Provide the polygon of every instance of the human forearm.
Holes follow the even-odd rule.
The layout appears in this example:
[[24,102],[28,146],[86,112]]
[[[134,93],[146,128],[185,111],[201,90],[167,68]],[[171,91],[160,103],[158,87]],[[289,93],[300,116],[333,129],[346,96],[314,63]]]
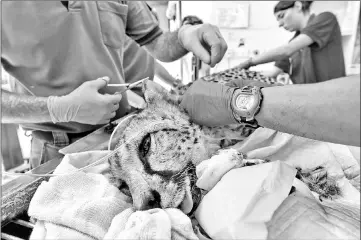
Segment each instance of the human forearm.
[[2,90],[2,123],[34,123],[51,122],[55,123],[62,122],[76,122],[95,125],[108,123],[113,118],[116,116],[116,112],[119,107],[119,104],[122,98],[122,94],[103,94],[99,93],[99,90],[105,87],[109,81],[109,77],[104,76],[95,80],[86,81],[77,88],[67,95],[61,96],[37,97],[33,96],[19,95]]
[[283,70],[277,67],[278,66],[273,66],[272,69],[264,71],[261,71],[261,73],[262,75],[267,77],[276,78],[279,74],[283,73]]
[[258,55],[250,59],[250,66],[253,66],[261,64],[267,63],[284,59],[289,57],[289,55],[284,46],[281,46],[274,49],[268,51],[260,55]]
[[4,90],[1,90],[2,95],[1,99],[2,109],[2,114],[1,123],[14,123],[18,124],[23,123],[32,123],[47,122],[51,122],[51,119],[49,111],[47,107],[47,97],[39,97],[23,95],[14,94]]
[[180,58],[185,55],[188,51],[187,50],[183,48],[178,39],[178,31],[173,31],[175,32],[165,32],[160,36],[147,45],[145,45],[145,47],[152,56],[159,60],[163,62],[171,62],[176,60]]
[[296,85],[268,88],[263,88],[262,91],[264,98],[260,113],[255,117],[261,126],[304,137],[324,141],[352,145],[360,146],[360,75],[356,76],[346,77],[320,83],[303,85]]
[[250,63],[248,67],[256,65],[261,64],[267,63],[280,60],[287,58],[288,58],[293,54],[301,49],[310,45],[314,42],[313,41],[308,35],[304,34],[301,34],[295,38],[287,44],[278,47],[268,51],[251,59],[252,60],[247,63]]
[[205,24],[193,25],[185,24],[177,31],[164,33],[145,46],[152,55],[160,61],[167,62],[173,61],[178,59],[185,55],[188,51],[193,53],[195,56],[199,57],[201,61],[213,67],[221,61],[227,49],[227,45],[220,32],[216,26],[209,24]]
[[[360,146],[360,75],[356,75],[313,84],[277,86],[262,88],[263,100],[259,113],[255,117],[259,125],[276,130],[287,133],[317,140],[342,144]],[[198,124],[206,126],[219,126],[237,123],[232,110],[232,106],[235,90],[233,85],[228,86],[204,81],[195,81],[190,88],[186,91],[181,100],[180,106],[188,113],[192,121]],[[253,84],[247,83],[243,84],[243,79],[237,87],[241,87]]]

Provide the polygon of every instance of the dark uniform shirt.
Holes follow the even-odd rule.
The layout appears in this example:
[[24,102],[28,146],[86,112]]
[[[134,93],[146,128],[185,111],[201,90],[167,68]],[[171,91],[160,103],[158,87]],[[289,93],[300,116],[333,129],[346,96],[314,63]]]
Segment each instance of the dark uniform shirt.
[[318,15],[311,15],[306,27],[295,35],[291,40],[301,34],[305,34],[311,38],[314,42],[309,46],[302,49],[293,54],[290,59],[281,60],[276,62],[275,65],[290,75],[292,81],[296,84],[311,83],[320,82],[345,76],[345,65],[342,44],[342,38],[339,24],[334,14],[328,12],[324,12]]

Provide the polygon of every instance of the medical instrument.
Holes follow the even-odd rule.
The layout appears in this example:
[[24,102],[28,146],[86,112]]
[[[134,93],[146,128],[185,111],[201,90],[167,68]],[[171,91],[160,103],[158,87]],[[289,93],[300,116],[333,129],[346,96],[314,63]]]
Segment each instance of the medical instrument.
[[109,84],[106,86],[113,87],[126,87],[126,89],[119,93],[124,93],[124,92],[137,86],[147,80],[149,80],[149,77],[145,77],[147,78],[144,78],[140,80],[133,83],[119,84]]

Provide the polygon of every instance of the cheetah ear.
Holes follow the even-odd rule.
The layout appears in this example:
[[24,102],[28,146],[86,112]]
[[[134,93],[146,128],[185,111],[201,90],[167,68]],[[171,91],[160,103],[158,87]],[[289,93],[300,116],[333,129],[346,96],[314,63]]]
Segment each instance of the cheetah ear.
[[169,97],[167,90],[160,85],[152,81],[148,80],[147,80],[143,82],[142,90],[145,98],[146,103],[150,104],[154,103],[159,100],[168,99]]

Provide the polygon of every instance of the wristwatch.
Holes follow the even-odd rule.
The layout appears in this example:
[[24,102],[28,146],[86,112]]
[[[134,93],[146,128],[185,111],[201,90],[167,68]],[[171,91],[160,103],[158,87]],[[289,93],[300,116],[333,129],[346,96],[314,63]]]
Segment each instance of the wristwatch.
[[258,125],[257,120],[256,122],[255,115],[259,112],[263,98],[262,92],[261,91],[262,87],[254,86],[244,86],[246,87],[236,89],[233,94],[231,104],[232,111],[235,118],[239,123],[247,123],[253,125]]

